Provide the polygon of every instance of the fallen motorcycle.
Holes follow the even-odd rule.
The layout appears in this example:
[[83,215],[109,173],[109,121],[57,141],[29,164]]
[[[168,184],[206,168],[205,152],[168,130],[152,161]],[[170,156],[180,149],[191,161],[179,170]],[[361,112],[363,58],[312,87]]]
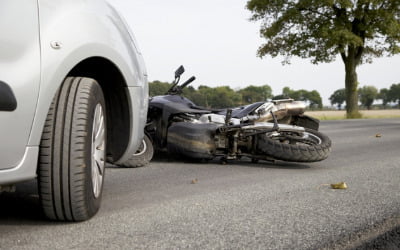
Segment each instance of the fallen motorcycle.
[[[153,150],[152,146],[158,151],[169,152],[167,153],[198,159],[211,159],[218,157],[224,161],[246,157],[250,158],[254,162],[261,160],[273,161],[280,160],[294,162],[314,162],[326,159],[330,153],[331,147],[331,140],[325,135],[318,131],[320,121],[304,114],[306,106],[304,102],[296,101],[291,99],[275,100],[268,102],[257,102],[249,105],[228,109],[209,109],[200,107],[181,95],[183,89],[196,79],[192,77],[182,84],[178,85],[180,78],[184,71],[183,65],[175,73],[175,79],[172,86],[165,95],[152,97],[149,104],[147,124],[145,128],[146,137],[143,142],[152,155]],[[144,151],[140,158],[141,162],[151,160],[145,159],[146,155]],[[139,158],[132,157],[133,161]]]

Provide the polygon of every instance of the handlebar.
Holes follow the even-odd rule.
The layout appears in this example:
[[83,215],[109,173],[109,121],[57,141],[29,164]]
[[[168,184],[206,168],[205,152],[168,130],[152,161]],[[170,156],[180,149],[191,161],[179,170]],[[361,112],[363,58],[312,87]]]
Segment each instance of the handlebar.
[[193,76],[190,78],[182,84],[181,84],[180,88],[183,89],[184,88],[196,79],[195,76]]
[[183,73],[185,71],[183,66],[181,66],[176,70],[175,75],[175,79],[171,87],[167,92],[166,94],[169,95],[178,95],[182,94],[182,89],[184,88],[196,79],[194,76],[193,76],[180,85],[178,85],[180,78],[180,77]]

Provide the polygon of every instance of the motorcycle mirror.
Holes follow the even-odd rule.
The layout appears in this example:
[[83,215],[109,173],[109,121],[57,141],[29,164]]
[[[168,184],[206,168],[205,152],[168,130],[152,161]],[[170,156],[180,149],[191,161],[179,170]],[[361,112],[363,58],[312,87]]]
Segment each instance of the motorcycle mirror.
[[184,67],[181,65],[175,72],[175,78],[179,78],[185,71]]

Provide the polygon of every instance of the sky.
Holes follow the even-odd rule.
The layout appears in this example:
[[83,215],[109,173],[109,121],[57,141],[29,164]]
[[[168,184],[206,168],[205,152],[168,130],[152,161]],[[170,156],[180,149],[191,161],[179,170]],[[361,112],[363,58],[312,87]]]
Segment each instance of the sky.
[[[159,80],[172,83],[175,69],[183,64],[187,72],[182,76],[183,80],[195,75],[197,79],[191,85],[196,88],[201,85],[206,85],[211,87],[229,86],[234,90],[252,85],[259,86],[267,84],[273,89],[273,95],[281,94],[283,87],[289,87],[293,89],[317,90],[321,95],[324,105],[330,105],[329,96],[336,90],[344,87],[344,65],[339,56],[335,62],[315,65],[311,63],[309,59],[292,58],[290,65],[282,65],[282,58],[272,58],[268,56],[261,58],[257,57],[257,49],[264,42],[259,33],[260,23],[250,22],[251,13],[245,7],[247,0],[204,0],[200,1],[180,0],[107,0],[123,15],[134,34],[144,58],[148,74],[149,81]],[[400,83],[400,55],[396,56],[374,59],[372,64],[366,64],[359,66],[357,72],[360,86],[372,85],[378,88],[389,88],[392,83]]]

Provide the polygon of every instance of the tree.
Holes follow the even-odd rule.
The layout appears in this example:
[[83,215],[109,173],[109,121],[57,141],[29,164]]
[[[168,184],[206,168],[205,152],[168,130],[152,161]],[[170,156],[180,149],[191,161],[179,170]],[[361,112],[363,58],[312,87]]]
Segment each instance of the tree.
[[213,88],[211,93],[209,93],[209,100],[208,100],[210,107],[217,108],[222,108],[233,107],[237,105],[241,100],[241,96],[233,90],[228,86],[219,86],[221,87],[217,87]]
[[346,100],[346,92],[344,88],[343,88],[335,91],[329,98],[329,101],[330,99],[332,105],[338,104],[338,109],[341,110],[342,105]]
[[156,81],[152,81],[154,82],[149,82],[149,95],[151,96],[164,95],[169,89],[172,85],[172,84],[166,82]]
[[363,106],[367,107],[368,110],[370,110],[372,105],[374,101],[378,96],[378,90],[373,86],[365,86],[361,88],[360,88],[358,92],[359,92],[360,101]]
[[398,103],[399,109],[400,107],[400,83],[398,84],[392,84],[389,90],[389,96],[391,101],[396,102]]
[[356,70],[357,66],[364,62],[370,62],[372,58],[400,53],[399,43],[400,39],[400,1],[376,0],[249,0],[246,6],[253,14],[252,21],[262,21],[260,34],[268,41],[259,48],[258,53],[260,57],[267,55],[274,57],[282,54],[285,58],[285,62],[289,61],[290,57],[295,56],[302,58],[312,58],[312,63],[329,62],[333,61],[339,53],[345,66],[346,109],[348,118],[359,117],[357,87],[358,83]]
[[316,109],[314,108],[321,109],[322,109],[323,105],[322,104],[322,99],[318,91],[314,90],[307,93],[307,98],[309,102],[309,107],[312,109]]
[[284,87],[282,90],[282,92],[281,96],[284,98],[295,98],[294,95],[294,91],[292,90],[288,87]]
[[184,92],[185,96],[196,104],[202,106],[209,108],[222,108],[233,107],[239,105],[241,101],[241,95],[233,90],[228,86],[223,86],[212,88],[207,86],[201,85],[198,90],[190,93],[188,92]]
[[209,87],[204,85],[200,85],[197,91],[191,96],[185,96],[188,98],[196,104],[202,106],[206,107],[210,107],[208,100],[210,95],[213,93],[212,88]]
[[238,91],[238,93],[242,95],[242,103],[244,104],[248,104],[261,101],[265,101],[270,98],[272,98],[272,90],[270,86],[269,85],[257,86],[255,86],[251,85],[247,87]]
[[390,96],[389,93],[389,89],[386,88],[382,88],[379,92],[377,99],[381,99],[382,101],[383,108],[386,108],[386,105],[391,102]]
[[321,109],[322,107],[322,99],[318,91],[314,90],[309,92],[309,91],[303,89],[297,90],[293,90],[288,87],[284,87],[282,91],[282,94],[274,97],[273,99],[275,100],[280,99],[285,99],[289,98],[300,101],[309,102],[309,107],[312,109],[316,108]]
[[282,90],[282,95],[280,95],[286,98],[289,98],[300,101],[307,101],[307,91],[302,89],[300,90],[293,90],[288,87],[284,87]]

